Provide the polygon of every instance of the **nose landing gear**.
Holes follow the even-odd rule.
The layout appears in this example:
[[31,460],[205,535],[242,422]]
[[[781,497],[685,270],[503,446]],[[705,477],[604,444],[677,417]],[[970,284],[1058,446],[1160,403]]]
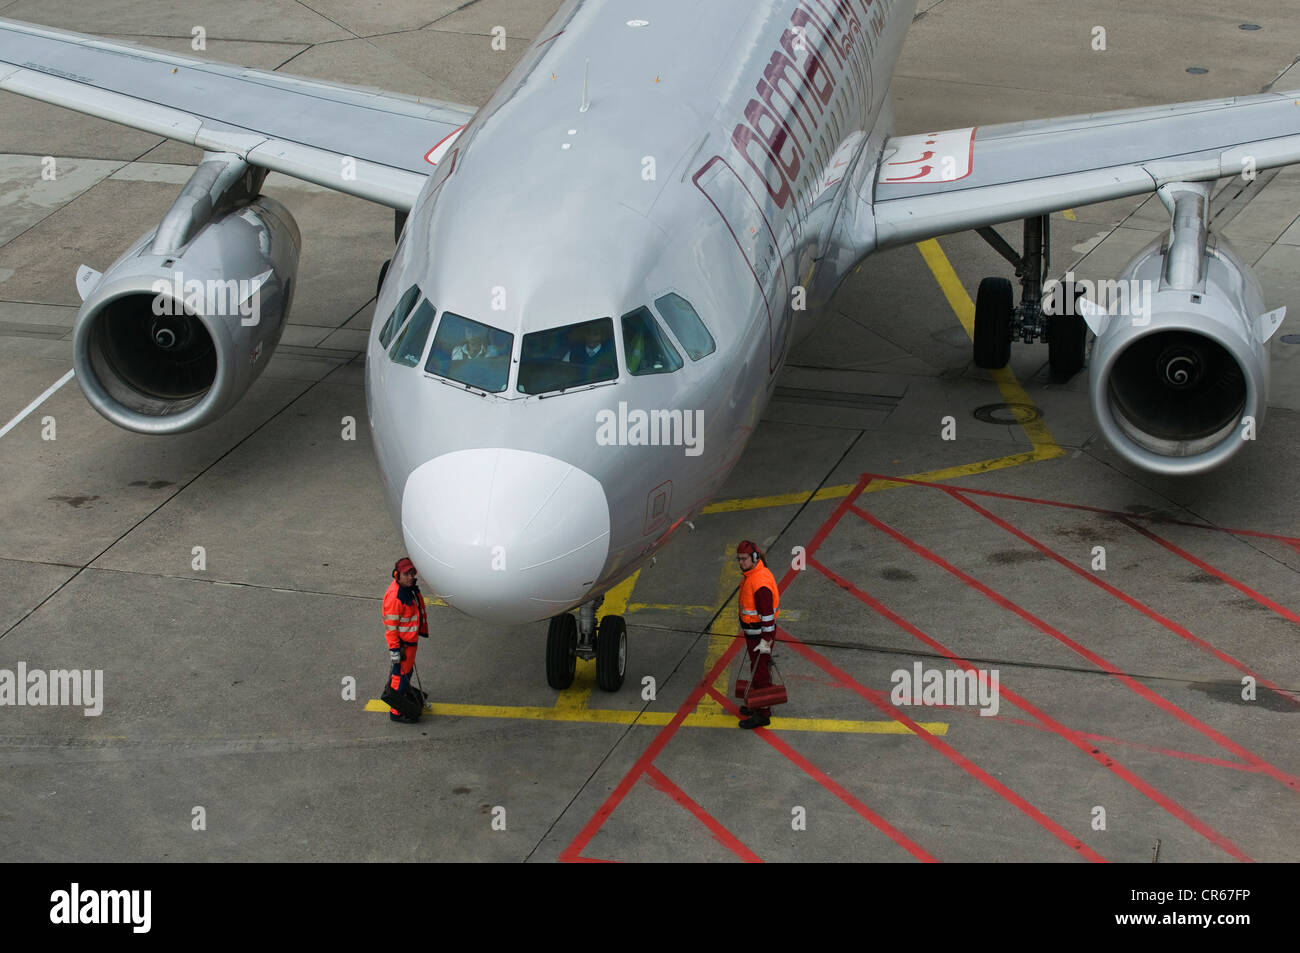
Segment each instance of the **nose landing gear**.
[[625,679],[627,652],[627,633],[624,617],[617,615],[606,615],[597,623],[595,616],[601,600],[580,606],[576,619],[573,613],[564,613],[550,619],[548,625],[546,660],[547,680],[550,687],[560,690],[569,689],[575,677],[577,659],[596,660],[596,683],[601,690],[614,693],[621,688]]

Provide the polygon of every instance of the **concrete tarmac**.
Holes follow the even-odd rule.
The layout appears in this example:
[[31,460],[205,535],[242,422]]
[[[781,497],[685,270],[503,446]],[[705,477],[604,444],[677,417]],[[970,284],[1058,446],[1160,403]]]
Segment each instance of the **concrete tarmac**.
[[[195,434],[155,439],[116,430],[67,382],[0,439],[0,669],[102,671],[101,713],[70,707],[0,706],[0,858],[29,861],[442,860],[1285,861],[1300,853],[1300,488],[1300,170],[1218,184],[1215,225],[1257,270],[1269,306],[1290,308],[1273,346],[1273,397],[1258,439],[1212,475],[1172,481],[1133,471],[1099,440],[1082,376],[1053,381],[1043,345],[1016,346],[1008,378],[975,369],[960,317],[984,275],[1011,275],[1004,261],[972,233],[874,255],[845,286],[820,330],[795,350],[764,421],[717,503],[605,604],[629,621],[629,677],[618,694],[596,690],[591,666],[562,694],[546,686],[542,624],[504,631],[435,605],[418,663],[434,709],[417,727],[390,723],[377,699],[388,667],[378,610],[400,542],[384,507],[366,425],[362,365],[378,267],[393,250],[390,211],[272,174],[264,190],[290,207],[305,236],[294,313],[269,368],[231,414]],[[899,133],[1299,88],[1300,14],[1285,0],[1247,0],[1232,11],[1174,0],[1045,4],[1024,0],[922,0],[893,84]],[[162,215],[192,171],[198,150],[3,93],[0,119],[0,428],[68,373],[79,264],[103,269]],[[0,15],[186,53],[201,25],[211,59],[481,105],[549,18],[559,0],[317,0],[260,2],[0,0]],[[781,666],[791,697],[767,732],[737,731],[722,660],[734,649],[737,540],[763,543],[783,590]],[[1169,223],[1156,198],[1138,198],[1052,215],[1054,273],[1104,280]],[[948,707],[890,701],[903,680],[969,667],[1000,681],[997,698]],[[495,26],[505,27],[506,51],[491,49]]]

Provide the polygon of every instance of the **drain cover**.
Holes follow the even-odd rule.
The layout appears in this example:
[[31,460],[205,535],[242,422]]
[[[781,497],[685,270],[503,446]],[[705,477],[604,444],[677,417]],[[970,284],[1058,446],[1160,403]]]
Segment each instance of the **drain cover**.
[[994,424],[1009,425],[1026,424],[1041,419],[1042,413],[1040,409],[1034,405],[1019,403],[997,403],[978,407],[973,412],[973,416],[980,421]]

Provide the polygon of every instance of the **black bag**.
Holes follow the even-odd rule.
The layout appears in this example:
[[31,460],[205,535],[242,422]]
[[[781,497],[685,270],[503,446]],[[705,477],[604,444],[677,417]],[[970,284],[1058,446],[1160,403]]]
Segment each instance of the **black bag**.
[[410,691],[402,692],[392,687],[389,681],[381,695],[381,700],[397,711],[404,717],[414,720],[418,719],[423,710],[423,704],[418,695]]

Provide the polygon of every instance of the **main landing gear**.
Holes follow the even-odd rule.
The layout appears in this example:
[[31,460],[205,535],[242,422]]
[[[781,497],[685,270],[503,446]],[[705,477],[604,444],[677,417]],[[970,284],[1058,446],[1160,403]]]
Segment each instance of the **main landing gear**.
[[622,616],[608,615],[602,618],[597,626],[595,616],[601,600],[580,606],[576,619],[573,613],[566,613],[550,618],[548,625],[546,660],[547,680],[550,687],[560,690],[569,688],[575,676],[577,658],[596,660],[597,685],[602,691],[615,692],[622,687],[626,671],[627,643],[626,625]]
[[1087,325],[1075,305],[1079,293],[1074,286],[1063,285],[1053,292],[1045,310],[1043,300],[1044,284],[1050,264],[1050,218],[1044,215],[1025,219],[1023,236],[1024,254],[1020,255],[991,227],[980,228],[976,232],[1014,266],[1021,285],[1020,305],[1015,305],[1011,280],[989,276],[982,280],[977,293],[974,326],[974,362],[981,368],[996,369],[1005,367],[1009,360],[1012,341],[1018,339],[1025,343],[1048,342],[1050,368],[1055,376],[1064,377],[1077,373],[1085,364]]

